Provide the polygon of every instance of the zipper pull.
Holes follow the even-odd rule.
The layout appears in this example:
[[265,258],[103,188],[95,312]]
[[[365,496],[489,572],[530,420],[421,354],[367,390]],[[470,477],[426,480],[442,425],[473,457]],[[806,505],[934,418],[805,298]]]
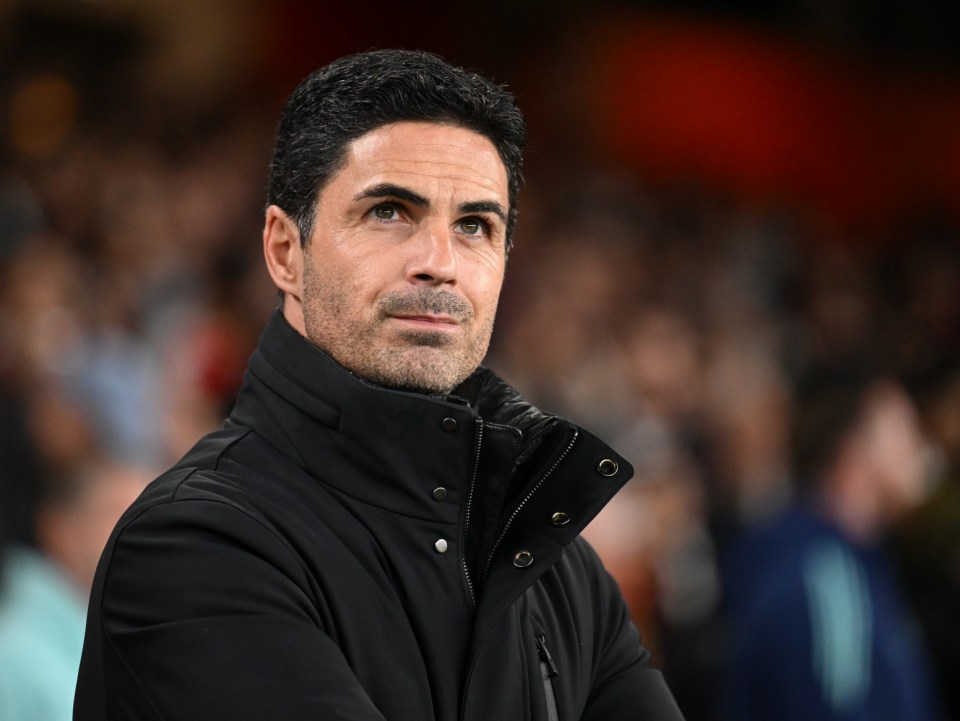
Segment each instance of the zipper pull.
[[552,678],[559,676],[559,672],[555,663],[547,647],[545,635],[540,635],[536,637],[536,644],[542,661],[547,665],[549,672],[549,677]]

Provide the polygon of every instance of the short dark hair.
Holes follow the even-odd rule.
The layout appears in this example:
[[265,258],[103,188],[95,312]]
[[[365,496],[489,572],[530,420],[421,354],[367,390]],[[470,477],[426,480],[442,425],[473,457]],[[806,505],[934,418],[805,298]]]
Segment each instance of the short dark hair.
[[477,74],[451,65],[437,55],[421,51],[381,50],[345,56],[311,74],[299,84],[286,103],[279,125],[270,172],[267,202],[283,209],[298,225],[303,245],[309,240],[315,218],[317,196],[333,174],[343,166],[347,145],[373,129],[399,121],[425,121],[460,126],[485,136],[494,144],[507,171],[509,204],[505,241],[509,250],[517,215],[517,198],[522,181],[521,165],[525,139],[525,122],[513,96],[503,87]]

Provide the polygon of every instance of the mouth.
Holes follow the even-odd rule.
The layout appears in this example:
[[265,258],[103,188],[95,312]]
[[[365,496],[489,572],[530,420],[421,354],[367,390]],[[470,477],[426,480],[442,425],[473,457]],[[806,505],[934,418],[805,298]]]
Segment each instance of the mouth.
[[448,315],[436,314],[392,314],[387,317],[401,323],[409,327],[414,327],[422,329],[445,330],[453,330],[460,324],[458,320]]

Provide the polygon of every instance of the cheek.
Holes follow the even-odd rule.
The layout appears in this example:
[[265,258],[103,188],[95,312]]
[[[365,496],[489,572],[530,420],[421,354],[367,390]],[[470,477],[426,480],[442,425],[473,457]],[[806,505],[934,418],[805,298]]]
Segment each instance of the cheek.
[[491,314],[495,312],[498,302],[504,278],[504,267],[502,262],[498,263],[487,258],[467,269],[467,275],[471,280],[470,285],[476,305],[477,314]]
[[380,269],[375,261],[368,257],[362,258],[355,258],[348,254],[332,252],[321,258],[314,258],[312,282],[315,286],[315,294],[321,297],[339,299],[338,305],[343,306],[364,305],[376,297],[381,275]]
[[494,316],[496,312],[499,300],[500,290],[500,283],[493,282],[483,287],[476,295],[475,309],[478,317],[486,318]]

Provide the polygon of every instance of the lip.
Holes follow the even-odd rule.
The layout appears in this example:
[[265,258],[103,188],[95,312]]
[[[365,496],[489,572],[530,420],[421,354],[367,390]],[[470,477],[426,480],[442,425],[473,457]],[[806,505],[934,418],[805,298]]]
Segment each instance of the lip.
[[392,315],[388,316],[393,320],[418,327],[444,330],[456,328],[460,324],[455,318],[445,315],[419,314],[413,315]]

